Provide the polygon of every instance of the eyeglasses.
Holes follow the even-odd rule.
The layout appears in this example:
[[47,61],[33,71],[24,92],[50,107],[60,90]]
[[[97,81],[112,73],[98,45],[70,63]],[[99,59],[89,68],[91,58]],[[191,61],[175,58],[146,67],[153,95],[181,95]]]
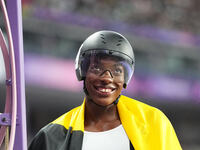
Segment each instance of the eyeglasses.
[[99,63],[94,63],[90,64],[90,65],[88,69],[88,73],[91,73],[97,75],[95,76],[100,76],[100,77],[104,75],[106,71],[107,72],[108,71],[110,73],[111,77],[117,81],[124,81],[124,66],[123,68],[122,64],[118,63],[114,64],[106,64],[106,65]]

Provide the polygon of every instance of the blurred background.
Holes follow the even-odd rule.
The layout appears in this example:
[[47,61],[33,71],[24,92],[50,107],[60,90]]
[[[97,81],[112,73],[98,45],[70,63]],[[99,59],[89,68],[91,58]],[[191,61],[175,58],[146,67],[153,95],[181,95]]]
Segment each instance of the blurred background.
[[[135,74],[127,89],[123,91],[123,94],[161,109],[168,116],[176,131],[177,135],[184,150],[200,150],[200,144],[200,58],[200,0],[98,0],[23,0],[23,24],[24,50],[26,93],[27,117],[28,143],[29,143],[38,130],[72,108],[81,104],[84,98],[84,94],[82,90],[82,82],[78,82],[75,75],[74,62],[77,52],[84,39],[94,32],[101,30],[113,30],[121,33],[126,36],[134,48],[136,60]],[[0,91],[1,99],[0,109],[3,113],[5,91],[5,75],[3,59],[0,51]],[[3,30],[5,28],[2,21],[0,25]]]

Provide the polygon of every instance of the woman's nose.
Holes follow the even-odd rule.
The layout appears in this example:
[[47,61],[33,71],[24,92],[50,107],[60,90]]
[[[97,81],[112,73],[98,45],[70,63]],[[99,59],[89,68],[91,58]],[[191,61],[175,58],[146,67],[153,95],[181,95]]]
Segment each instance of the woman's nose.
[[113,78],[112,73],[108,70],[104,71],[100,76],[100,80],[105,84],[108,84],[112,82],[113,82]]
[[102,77],[106,77],[113,78],[112,72],[110,70],[106,70],[102,72],[100,76]]

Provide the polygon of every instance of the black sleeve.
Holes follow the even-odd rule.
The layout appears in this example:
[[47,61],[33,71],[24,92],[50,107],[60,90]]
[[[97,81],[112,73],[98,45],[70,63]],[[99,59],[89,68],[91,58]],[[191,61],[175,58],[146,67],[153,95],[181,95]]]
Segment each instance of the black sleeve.
[[58,150],[56,149],[62,150],[66,150],[69,143],[69,140],[67,134],[68,131],[64,126],[56,124],[48,124],[48,125],[42,128],[36,135],[33,139],[30,145],[28,150]]
[[47,142],[46,136],[45,131],[44,133],[41,129],[41,131],[39,131],[33,139],[30,145],[29,146],[28,150],[48,150],[47,146],[48,146],[46,142]]

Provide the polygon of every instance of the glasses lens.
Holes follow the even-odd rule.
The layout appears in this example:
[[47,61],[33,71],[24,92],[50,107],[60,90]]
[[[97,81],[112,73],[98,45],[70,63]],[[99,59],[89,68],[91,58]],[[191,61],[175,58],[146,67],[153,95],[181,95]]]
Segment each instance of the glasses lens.
[[100,64],[90,64],[89,69],[88,71],[95,74],[100,75],[105,72],[108,71],[112,73],[112,75],[117,76],[123,76],[124,70],[123,66],[120,64],[115,64],[111,66],[105,66],[99,63]]
[[88,71],[88,73],[91,73],[97,76],[102,77],[108,74],[112,78],[116,81],[120,82],[124,82],[124,68],[122,64],[123,63],[121,63],[115,59],[108,57],[110,58],[102,58],[104,59],[96,58],[94,59],[91,57],[90,63]]

